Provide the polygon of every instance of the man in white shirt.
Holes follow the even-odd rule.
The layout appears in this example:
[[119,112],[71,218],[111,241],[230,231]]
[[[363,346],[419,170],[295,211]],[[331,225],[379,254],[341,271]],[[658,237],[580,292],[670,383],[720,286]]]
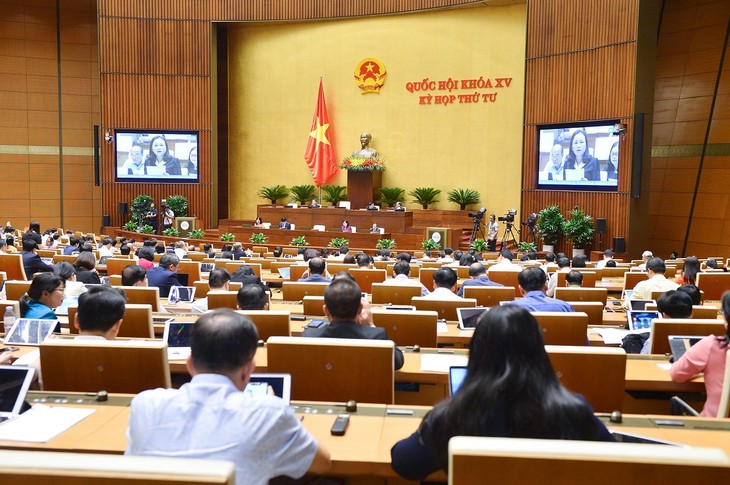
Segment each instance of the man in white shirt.
[[612,260],[614,256],[614,252],[610,249],[606,249],[603,255],[603,259],[599,261],[595,264],[595,267],[599,269],[605,267],[607,262],[610,260]]
[[201,316],[191,334],[191,355],[186,362],[193,379],[178,389],[159,389],[144,391],[132,400],[125,455],[136,455],[228,460],[235,464],[236,485],[265,485],[273,478],[284,475],[297,479],[307,473],[324,473],[331,465],[329,452],[311,436],[285,402],[274,396],[252,397],[243,392],[255,368],[254,358],[258,341],[257,329],[248,318],[229,309],[219,309]]
[[[652,258],[646,264],[646,271],[648,275],[648,279],[637,283],[632,294],[630,299],[640,300],[643,299],[651,299],[652,292],[657,291],[663,291],[676,290],[680,285],[666,278],[664,274],[666,270],[666,266],[664,262],[661,258]],[[629,309],[630,303],[628,297],[624,303],[624,307]]]
[[410,278],[410,264],[402,260],[396,262],[393,267],[393,275],[392,279],[388,279],[382,283],[389,285],[412,286],[417,286],[421,288],[421,296],[427,296],[430,292],[420,281]]
[[500,254],[497,259],[497,264],[493,265],[489,268],[488,272],[493,270],[498,271],[510,271],[519,272],[523,270],[522,266],[514,264],[512,262],[514,258],[514,254],[508,249],[504,249],[500,251]]
[[[224,268],[216,268],[210,272],[208,280],[209,289],[208,294],[229,291],[229,284],[231,280],[231,274]],[[206,313],[208,310],[208,297],[207,297],[197,299],[192,303],[191,308],[192,313]]]
[[557,260],[558,270],[553,272],[549,275],[548,284],[546,294],[549,297],[553,297],[555,290],[557,287],[558,277],[558,273],[569,273],[571,270],[570,264],[570,260],[566,257],[562,257]]
[[187,258],[187,246],[186,242],[183,241],[179,241],[175,243],[175,245],[174,252],[179,259],[183,259]]
[[443,266],[433,273],[433,289],[425,298],[437,300],[462,300],[463,298],[458,296],[455,292],[457,286],[458,276],[456,272],[449,267]]
[[102,245],[99,249],[99,258],[105,257],[110,258],[108,257],[113,257],[116,251],[113,245],[114,241],[111,238],[107,237],[102,240]]
[[654,257],[652,252],[647,250],[642,253],[642,258],[643,262],[639,265],[638,264],[638,269],[645,270],[647,265],[648,261]]

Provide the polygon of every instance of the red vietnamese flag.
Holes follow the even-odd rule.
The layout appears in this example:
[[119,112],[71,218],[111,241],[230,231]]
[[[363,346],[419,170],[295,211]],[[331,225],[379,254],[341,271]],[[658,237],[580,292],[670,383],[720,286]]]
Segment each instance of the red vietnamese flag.
[[333,139],[333,133],[330,125],[325,102],[323,86],[321,79],[320,82],[317,103],[311,126],[304,158],[312,174],[314,180],[317,187],[319,187],[325,183],[338,171],[337,163],[335,159],[334,148],[331,142]]

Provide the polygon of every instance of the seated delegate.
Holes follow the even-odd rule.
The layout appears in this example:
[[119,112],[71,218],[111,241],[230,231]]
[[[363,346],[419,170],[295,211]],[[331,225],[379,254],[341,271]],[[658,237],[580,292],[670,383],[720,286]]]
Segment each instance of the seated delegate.
[[438,404],[428,413],[415,433],[395,445],[391,451],[392,467],[400,476],[412,480],[421,480],[437,470],[446,470],[448,462],[448,440],[454,436],[477,436],[614,441],[605,426],[593,415],[592,407],[580,396],[572,394],[560,384],[546,352],[540,328],[535,318],[525,309],[510,305],[502,307],[496,307],[482,315],[471,342],[467,376],[458,392],[450,398]]

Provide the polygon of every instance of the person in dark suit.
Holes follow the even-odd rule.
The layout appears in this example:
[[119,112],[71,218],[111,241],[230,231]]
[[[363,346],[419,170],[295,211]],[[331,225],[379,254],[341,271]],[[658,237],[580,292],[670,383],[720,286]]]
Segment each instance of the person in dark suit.
[[486,269],[483,264],[477,262],[469,265],[469,275],[471,279],[464,281],[460,289],[458,290],[457,295],[463,297],[464,288],[468,286],[503,286],[502,284],[492,281],[488,278]]
[[38,248],[38,244],[33,238],[24,238],[22,242],[23,244],[23,251],[21,252],[23,264],[27,278],[32,279],[33,275],[38,272],[51,272],[55,269],[53,267],[43,262],[36,252]]
[[278,226],[279,229],[285,229],[290,230],[291,228],[291,224],[287,221],[286,217],[282,217]]
[[[363,318],[363,307],[361,290],[356,282],[345,277],[335,279],[325,290],[324,297],[324,311],[330,323],[316,328],[306,328],[302,334],[303,337],[314,337],[388,340],[385,329],[373,326],[371,318]],[[401,369],[404,362],[403,354],[399,348],[395,346],[395,370]]]
[[256,275],[252,267],[248,265],[240,265],[237,269],[231,276],[231,282],[240,282],[244,288],[249,285],[254,285],[259,286],[264,293],[271,294],[271,290],[266,284],[261,281],[260,277]]
[[231,252],[234,260],[239,260],[243,258],[248,256],[241,243],[239,242],[235,242],[232,247],[232,251]]
[[94,254],[88,251],[82,251],[77,257],[73,264],[77,281],[86,284],[100,284],[101,282],[97,271],[95,267],[96,261]]
[[165,253],[161,258],[158,266],[147,271],[148,285],[151,287],[158,287],[159,291],[160,297],[168,297],[171,286],[182,286],[177,277],[177,273],[179,265],[179,258],[173,253]]

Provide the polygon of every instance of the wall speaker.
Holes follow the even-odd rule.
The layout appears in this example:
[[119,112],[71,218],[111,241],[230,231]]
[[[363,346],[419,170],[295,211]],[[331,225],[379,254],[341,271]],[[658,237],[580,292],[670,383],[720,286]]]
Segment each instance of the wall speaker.
[[605,234],[607,229],[606,220],[605,218],[596,218],[596,232],[599,234]]
[[103,215],[102,217],[102,221],[101,225],[105,227],[111,226],[110,216],[108,215]]
[[125,216],[127,214],[128,210],[128,203],[124,202],[120,202],[118,205],[118,209],[119,213],[121,216]]
[[643,159],[644,118],[645,119],[644,113],[636,113],[634,117],[634,127],[632,145],[632,160],[631,165],[632,169],[631,186],[631,196],[636,199],[640,198],[641,194],[642,163]]
[[616,253],[622,253],[626,252],[626,248],[625,239],[622,237],[614,237],[613,240],[613,251]]

